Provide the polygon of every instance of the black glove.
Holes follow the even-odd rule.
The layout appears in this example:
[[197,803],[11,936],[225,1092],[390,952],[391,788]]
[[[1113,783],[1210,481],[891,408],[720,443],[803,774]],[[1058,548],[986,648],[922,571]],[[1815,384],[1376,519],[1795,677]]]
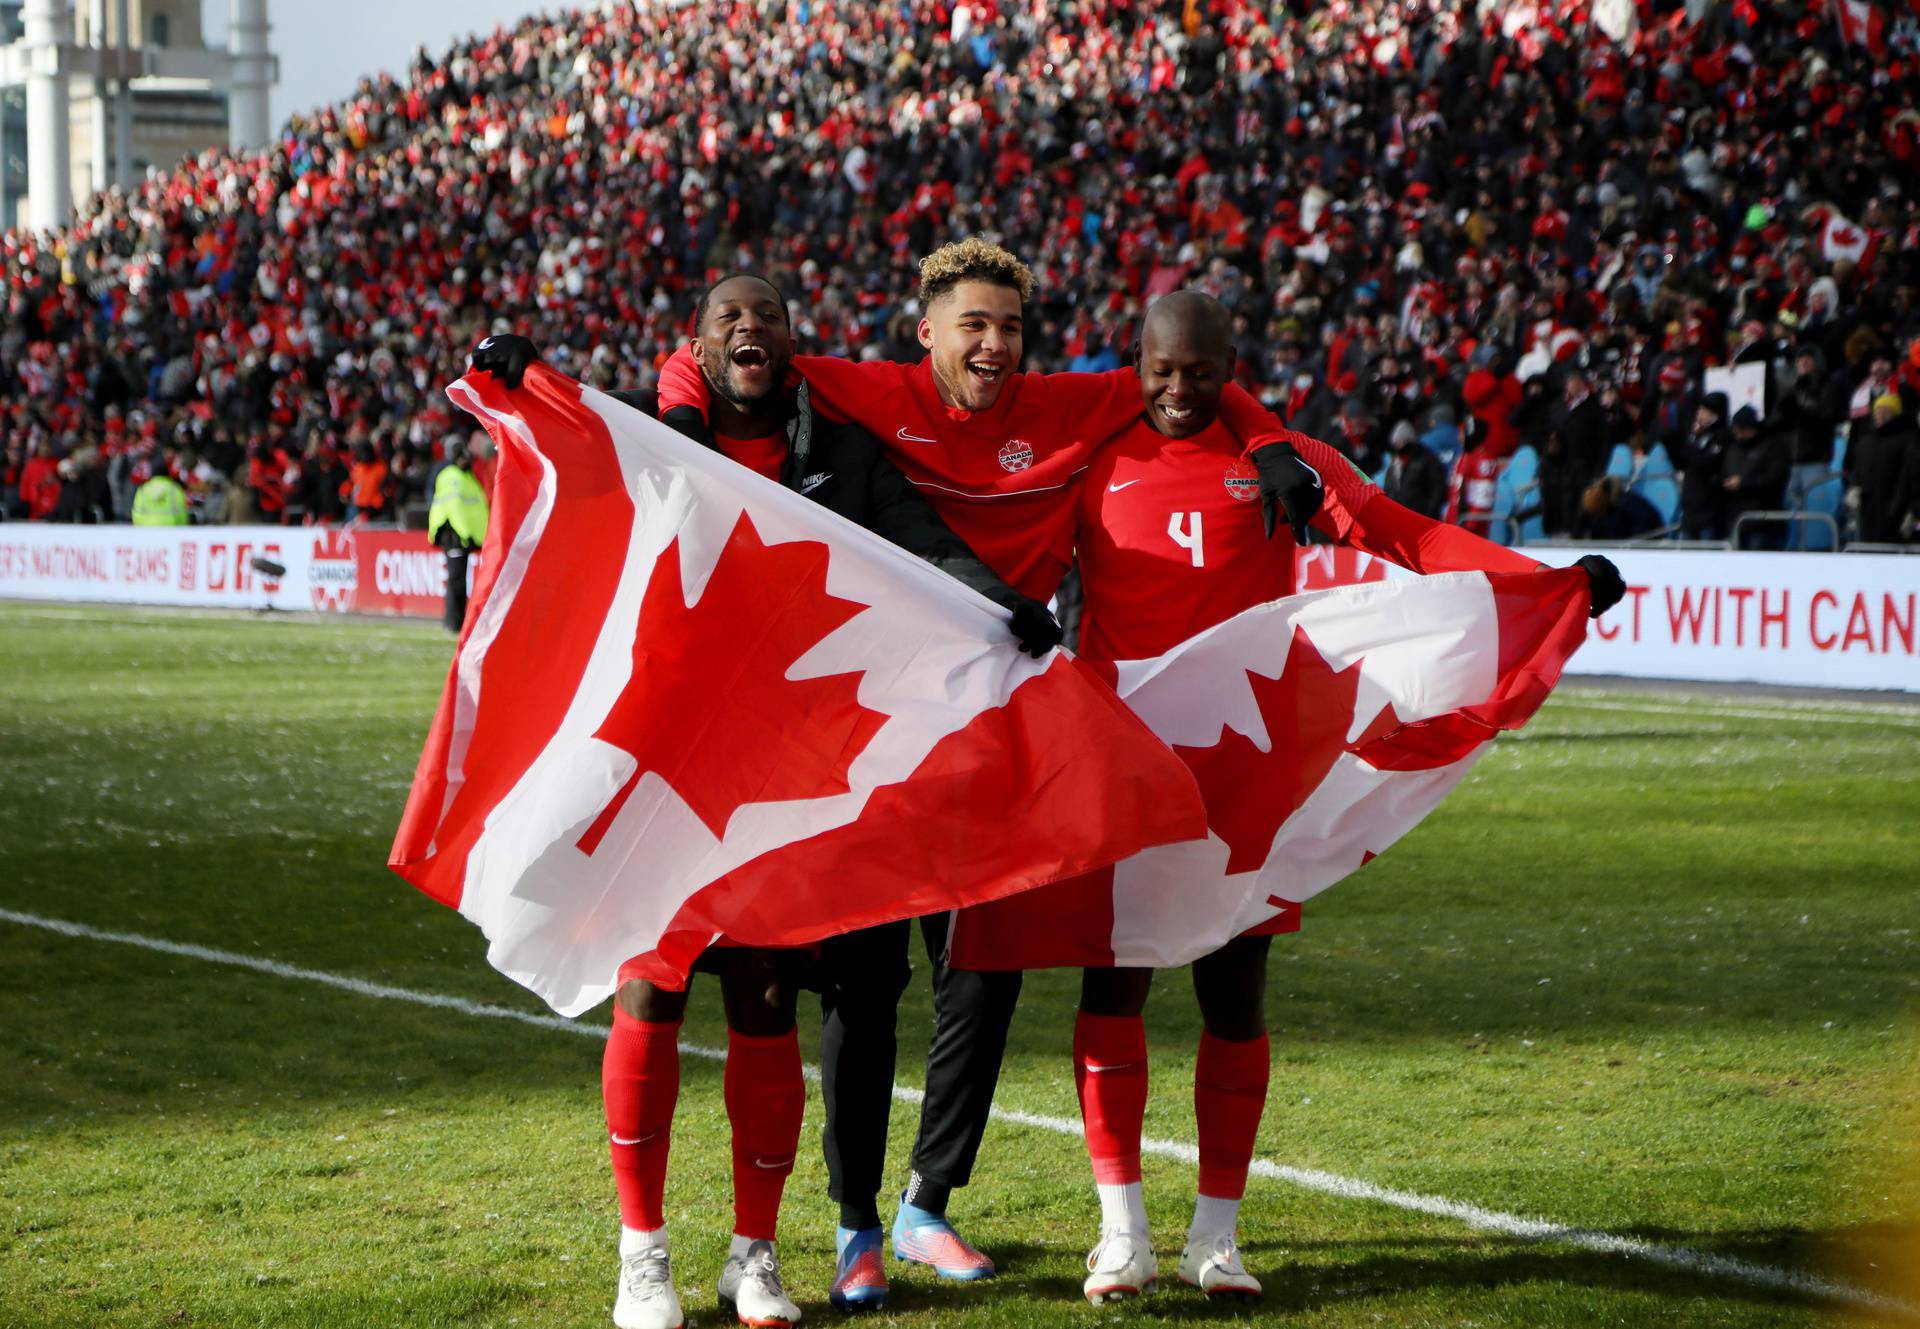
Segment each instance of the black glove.
[[1257,472],[1265,535],[1270,539],[1276,528],[1278,515],[1282,510],[1298,545],[1305,546],[1307,525],[1320,509],[1324,499],[1324,487],[1317,473],[1303,461],[1290,443],[1274,443],[1254,449],[1252,456]]
[[532,340],[517,334],[498,334],[485,338],[469,355],[469,369],[492,372],[509,391],[519,388],[528,367],[540,358]]
[[1626,586],[1616,566],[1607,558],[1597,555],[1586,555],[1575,564],[1588,574],[1590,585],[1590,618],[1597,618],[1614,606],[1624,597]]
[[1060,645],[1064,636],[1063,631],[1044,603],[1022,596],[1012,608],[1011,630],[1021,650],[1035,658],[1041,658]]

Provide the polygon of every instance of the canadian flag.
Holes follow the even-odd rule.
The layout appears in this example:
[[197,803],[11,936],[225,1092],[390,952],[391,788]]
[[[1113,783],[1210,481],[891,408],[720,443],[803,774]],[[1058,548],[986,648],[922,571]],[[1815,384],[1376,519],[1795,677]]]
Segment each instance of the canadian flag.
[[1830,211],[1821,229],[1821,247],[1823,259],[1830,263],[1844,259],[1860,265],[1877,246],[1877,237],[1869,230],[1852,222],[1837,211]]
[[952,938],[952,963],[962,968],[995,969],[1114,965],[1161,967],[1188,963],[1243,933],[1296,931],[1302,903],[1360,868],[1419,822],[1459,783],[1501,730],[1518,727],[1539,708],[1585,634],[1588,595],[1585,574],[1575,569],[1522,574],[1457,573],[1317,591],[1254,607],[1152,660],[1118,664],[1117,691],[1193,770],[1208,805],[1206,837],[1151,849],[1106,870],[961,913]]
[[1833,0],[1835,17],[1843,44],[1857,45],[1867,48],[1872,55],[1879,56],[1885,53],[1886,18],[1883,12],[1867,0]]
[[511,394],[487,374],[459,380],[448,393],[482,422],[501,448],[480,581],[389,862],[406,880],[475,921],[489,939],[489,961],[569,1016],[610,995],[621,962],[640,956],[646,978],[679,987],[701,951],[722,935],[746,945],[792,946],[874,923],[973,904],[1078,874],[1204,828],[1204,810],[1190,773],[1085,665],[1060,652],[1036,662],[1014,649],[1002,609],[908,553],[599,393],[537,365]]

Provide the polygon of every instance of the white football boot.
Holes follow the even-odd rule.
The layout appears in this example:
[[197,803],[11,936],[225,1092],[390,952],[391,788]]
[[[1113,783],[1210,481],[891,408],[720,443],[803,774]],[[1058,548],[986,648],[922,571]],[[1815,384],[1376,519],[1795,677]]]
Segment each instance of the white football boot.
[[1179,1267],[1179,1276],[1182,1282],[1197,1287],[1209,1296],[1259,1297],[1263,1291],[1261,1283],[1245,1270],[1233,1235],[1225,1235],[1200,1244],[1190,1242],[1183,1251]]
[[616,1329],[682,1329],[684,1322],[682,1308],[672,1283],[668,1249],[662,1245],[635,1251],[622,1257],[617,1297],[612,1317]]
[[755,1240],[744,1256],[729,1256],[719,1276],[717,1289],[720,1299],[733,1305],[740,1324],[765,1327],[793,1325],[801,1319],[802,1311],[786,1294],[774,1245],[768,1240]]
[[1100,1241],[1088,1255],[1086,1263],[1089,1272],[1083,1284],[1084,1294],[1092,1304],[1101,1305],[1139,1296],[1152,1289],[1157,1280],[1157,1261],[1147,1234],[1111,1229],[1104,1232]]

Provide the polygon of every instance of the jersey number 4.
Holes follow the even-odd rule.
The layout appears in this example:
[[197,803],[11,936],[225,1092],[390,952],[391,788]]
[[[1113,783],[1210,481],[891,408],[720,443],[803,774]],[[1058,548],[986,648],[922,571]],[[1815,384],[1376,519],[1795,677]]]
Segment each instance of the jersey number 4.
[[1168,529],[1169,536],[1177,546],[1189,552],[1192,567],[1199,568],[1204,566],[1202,513],[1198,511],[1184,512],[1175,511],[1170,517]]

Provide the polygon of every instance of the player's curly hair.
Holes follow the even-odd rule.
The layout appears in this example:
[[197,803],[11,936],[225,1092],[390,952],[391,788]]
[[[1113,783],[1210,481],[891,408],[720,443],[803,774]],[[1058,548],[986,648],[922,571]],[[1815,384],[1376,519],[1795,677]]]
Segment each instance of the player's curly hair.
[[1023,303],[1031,299],[1034,282],[1030,268],[1005,249],[977,236],[944,245],[920,261],[919,296],[922,310],[929,309],[935,301],[964,281],[979,281],[1018,290]]

